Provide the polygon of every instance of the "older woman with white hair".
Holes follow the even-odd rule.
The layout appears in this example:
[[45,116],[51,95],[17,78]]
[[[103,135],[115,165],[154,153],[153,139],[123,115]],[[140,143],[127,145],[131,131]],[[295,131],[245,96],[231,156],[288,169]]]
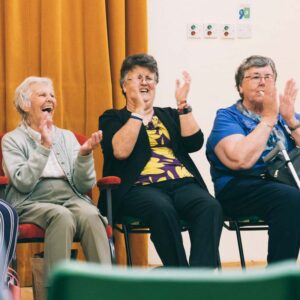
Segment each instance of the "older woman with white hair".
[[40,77],[27,77],[16,90],[15,97],[15,106],[21,117],[21,121],[18,127],[4,136],[2,142],[4,170],[10,181],[7,191],[6,199],[18,212],[20,223],[34,223],[45,229],[45,245],[44,249],[45,267],[45,275],[49,272],[54,264],[61,260],[70,258],[72,242],[75,236],[81,241],[82,247],[87,260],[111,265],[111,258],[105,228],[105,221],[86,193],[91,190],[96,181],[96,176],[94,167],[93,152],[98,146],[102,138],[102,132],[98,131],[92,134],[82,146],[71,131],[59,128],[53,125],[53,116],[57,104],[51,79]]

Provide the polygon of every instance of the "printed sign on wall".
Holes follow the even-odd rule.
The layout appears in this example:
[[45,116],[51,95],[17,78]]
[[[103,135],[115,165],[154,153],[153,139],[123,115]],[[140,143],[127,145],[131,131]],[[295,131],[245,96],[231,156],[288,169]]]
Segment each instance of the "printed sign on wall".
[[250,20],[250,15],[251,17],[250,10],[250,5],[248,4],[241,4],[238,11],[238,16],[239,20]]

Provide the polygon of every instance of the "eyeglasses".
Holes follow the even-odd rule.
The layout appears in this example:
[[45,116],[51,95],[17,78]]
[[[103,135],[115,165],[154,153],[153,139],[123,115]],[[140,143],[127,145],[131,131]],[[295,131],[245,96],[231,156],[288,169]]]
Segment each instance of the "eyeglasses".
[[259,84],[263,78],[266,82],[272,82],[274,79],[273,75],[269,74],[267,74],[263,76],[257,75],[251,75],[243,77],[246,79],[250,79],[253,83],[255,83]]
[[152,83],[156,82],[155,78],[147,75],[148,76],[144,76],[140,74],[135,77],[129,77],[125,80],[130,81],[139,81],[140,83],[145,82],[148,84],[154,84]]

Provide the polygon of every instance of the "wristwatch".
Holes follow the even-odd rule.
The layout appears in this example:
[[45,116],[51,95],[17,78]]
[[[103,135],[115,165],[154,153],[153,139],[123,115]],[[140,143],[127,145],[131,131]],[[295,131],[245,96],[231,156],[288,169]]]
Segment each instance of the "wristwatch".
[[192,107],[189,105],[188,105],[183,108],[182,109],[178,109],[178,114],[180,115],[184,115],[189,113],[192,112]]

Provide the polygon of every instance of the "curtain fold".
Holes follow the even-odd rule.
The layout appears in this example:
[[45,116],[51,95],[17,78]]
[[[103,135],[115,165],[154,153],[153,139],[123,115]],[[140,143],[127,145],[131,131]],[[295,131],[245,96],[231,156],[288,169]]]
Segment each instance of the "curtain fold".
[[148,38],[147,33],[148,29],[147,24],[148,24],[147,15],[146,5],[145,1],[135,0],[126,1],[126,55],[131,55],[137,53],[146,53],[148,48]]
[[113,107],[119,109],[123,107],[125,103],[119,84],[119,77],[120,67],[122,62],[126,55],[126,9],[124,0],[109,0],[107,3],[107,17],[109,46],[110,64],[112,87]]
[[[119,72],[122,61],[129,54],[147,52],[147,0],[0,0],[0,131],[6,132],[15,128],[19,121],[19,116],[13,105],[14,89],[28,76],[45,76],[53,79],[58,105],[54,119],[57,126],[88,135],[97,130],[98,126],[98,117],[106,110],[110,108],[121,108],[126,104],[119,85]],[[134,264],[147,265],[147,237],[141,236],[132,238],[132,246],[137,250],[133,257]],[[101,153],[98,149],[95,154],[96,175],[101,176],[103,162]],[[124,263],[124,251],[121,245],[123,237],[118,239],[117,246],[118,259],[120,263]],[[25,259],[27,251],[24,246],[19,255],[21,260]],[[93,198],[96,202],[99,194],[95,189]]]

